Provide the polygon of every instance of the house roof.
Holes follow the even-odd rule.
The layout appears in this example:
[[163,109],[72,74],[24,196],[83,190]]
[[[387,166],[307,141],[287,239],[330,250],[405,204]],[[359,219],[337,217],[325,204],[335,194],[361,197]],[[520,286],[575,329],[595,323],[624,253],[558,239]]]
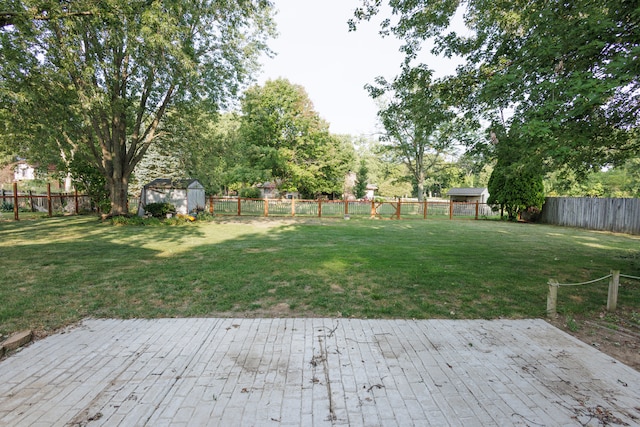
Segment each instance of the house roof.
[[483,194],[488,192],[487,188],[451,188],[448,193],[449,196],[480,196]]
[[163,188],[170,189],[168,188],[181,189],[185,189],[190,187],[194,183],[198,183],[201,187],[201,185],[197,179],[178,179],[162,178],[158,178],[145,185],[144,188]]

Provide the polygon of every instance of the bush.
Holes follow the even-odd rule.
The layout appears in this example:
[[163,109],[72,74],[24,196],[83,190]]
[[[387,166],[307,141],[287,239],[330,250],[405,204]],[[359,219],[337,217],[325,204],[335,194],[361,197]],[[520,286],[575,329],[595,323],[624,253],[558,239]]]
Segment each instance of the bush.
[[153,216],[153,217],[160,218],[166,217],[167,214],[176,212],[175,206],[169,203],[150,203],[145,206],[145,211]]
[[252,187],[248,187],[250,188],[244,188],[239,191],[239,196],[242,198],[259,199],[261,196],[260,190],[258,188]]
[[12,212],[14,207],[12,203],[6,202],[2,202],[0,205],[0,211],[5,212]]

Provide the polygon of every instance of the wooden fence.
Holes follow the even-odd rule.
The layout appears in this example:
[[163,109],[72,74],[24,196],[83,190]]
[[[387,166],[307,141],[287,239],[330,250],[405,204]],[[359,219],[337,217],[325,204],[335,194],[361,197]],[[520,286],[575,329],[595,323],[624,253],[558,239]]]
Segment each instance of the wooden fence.
[[640,199],[608,198],[547,198],[542,210],[542,222],[550,224],[597,230],[617,232],[640,235]]
[[3,212],[12,212],[14,221],[20,220],[20,213],[35,212],[45,213],[51,217],[54,213],[70,213],[77,214],[82,210],[91,210],[91,205],[89,197],[85,195],[79,195],[76,190],[73,194],[61,193],[52,193],[50,184],[47,185],[47,190],[46,194],[35,194],[31,191],[22,193],[18,191],[17,183],[13,183],[13,191],[9,192],[2,190],[0,194],[0,201]]
[[300,216],[331,217],[359,217],[401,219],[425,219],[430,218],[453,219],[469,219],[500,218],[500,210],[489,205],[475,202],[471,203],[440,201],[431,201],[417,202],[400,200],[379,202],[373,201],[350,201],[338,200],[334,201],[320,200],[219,198],[209,196],[206,208],[210,214],[219,215],[250,216],[286,216],[293,217]]

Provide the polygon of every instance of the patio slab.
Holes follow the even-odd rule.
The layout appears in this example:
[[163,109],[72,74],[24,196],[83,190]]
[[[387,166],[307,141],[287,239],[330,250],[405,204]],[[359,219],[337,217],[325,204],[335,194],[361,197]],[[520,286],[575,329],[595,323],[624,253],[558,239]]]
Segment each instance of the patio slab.
[[316,318],[282,319],[247,319],[201,318],[195,319],[125,320],[86,320],[71,329],[36,342],[0,362],[0,425],[15,426],[386,426],[493,426],[514,425],[531,426],[640,424],[640,373],[540,320],[369,320]]

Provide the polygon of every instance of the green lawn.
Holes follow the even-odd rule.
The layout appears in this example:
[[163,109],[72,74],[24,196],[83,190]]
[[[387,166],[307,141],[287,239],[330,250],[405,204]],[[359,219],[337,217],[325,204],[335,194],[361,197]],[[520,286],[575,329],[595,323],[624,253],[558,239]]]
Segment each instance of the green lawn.
[[[114,226],[92,217],[60,217],[18,222],[0,222],[0,335],[26,328],[49,331],[86,317],[177,317],[230,315],[325,316],[353,316],[363,318],[450,318],[545,317],[548,279],[553,278],[563,283],[584,281],[607,275],[611,269],[619,269],[624,274],[640,276],[640,238],[549,226],[490,221],[323,219],[224,218],[179,226]],[[607,283],[560,289],[558,311],[564,314],[594,313],[606,305]],[[627,280],[621,284],[619,305],[640,313],[640,282]]]

